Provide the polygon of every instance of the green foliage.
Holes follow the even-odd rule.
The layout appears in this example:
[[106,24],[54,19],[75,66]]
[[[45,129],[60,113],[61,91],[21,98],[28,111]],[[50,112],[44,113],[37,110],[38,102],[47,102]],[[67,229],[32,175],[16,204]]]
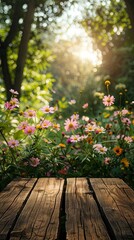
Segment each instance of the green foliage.
[[84,107],[82,116],[77,113],[70,115],[68,119],[60,119],[60,113],[61,109],[57,109],[57,106],[52,107],[45,105],[40,109],[37,110],[25,108],[22,112],[20,107],[18,110],[18,102],[13,92],[13,98],[5,104],[4,108],[1,108],[0,117],[0,159],[1,163],[0,168],[0,179],[3,181],[8,180],[15,176],[32,177],[43,177],[47,176],[62,177],[78,177],[82,176],[89,177],[120,177],[127,181],[129,184],[134,185],[133,181],[134,161],[133,157],[134,151],[134,140],[133,135],[134,127],[133,112],[126,109],[116,109],[110,99],[102,102],[106,106],[100,114],[94,118],[86,110],[89,106]]
[[[7,100],[11,98],[9,91],[12,88],[16,89],[21,96],[21,87],[23,80],[31,85],[31,92],[34,86],[36,89],[36,84],[32,87],[31,81],[42,81],[42,85],[46,85],[47,80],[49,83],[49,86],[44,86],[44,94],[49,95],[49,92],[46,94],[47,91],[50,87],[50,82],[54,81],[52,80],[48,81],[48,77],[46,74],[46,70],[52,58],[47,46],[43,44],[44,40],[44,31],[48,32],[47,31],[49,26],[54,23],[57,17],[61,15],[63,11],[66,7],[68,1],[64,0],[65,1],[45,1],[41,0],[37,1],[25,1],[27,0],[13,1],[3,0],[0,9],[0,28],[1,26],[0,35],[0,49],[1,67],[0,72],[1,80],[3,81],[7,96]],[[52,75],[50,78],[52,79]]]
[[[98,69],[98,76],[103,79],[108,75],[110,76],[108,76],[111,80],[112,84],[111,93],[115,95],[116,97],[116,101],[117,105],[121,104],[124,107],[128,100],[129,102],[133,101],[133,97],[134,87],[133,83],[134,73],[133,69],[134,67],[134,45],[131,45],[127,47],[114,48],[110,50],[112,51],[104,57],[102,66]],[[120,103],[120,93],[121,93],[125,96]]]
[[99,1],[97,4],[95,0],[92,7],[92,13],[90,10],[86,12],[86,17],[82,24],[85,28],[87,31],[91,30],[90,33],[96,43],[98,48],[102,51],[106,53],[108,50],[109,52],[111,48],[122,45],[126,45],[126,41],[131,41],[131,26],[129,18],[126,10],[126,6],[124,1],[120,1],[112,0],[110,1]]
[[[130,103],[133,99],[133,80],[134,76],[133,74],[134,52],[133,41],[132,28],[129,17],[127,13],[127,9],[124,1],[118,1],[113,0],[109,1],[92,1],[92,13],[90,8],[87,10],[85,20],[82,21],[82,24],[88,33],[92,36],[94,40],[94,44],[95,48],[100,48],[102,55],[102,65],[98,69],[97,73],[99,78],[103,81],[108,75],[112,82],[112,86],[111,93],[116,95],[116,104],[119,105],[125,106],[127,99],[128,94]],[[120,102],[120,91],[122,94],[126,94],[125,98]],[[125,88],[119,87],[124,83]],[[100,90],[103,91],[103,88]]]
[[[134,141],[133,134],[134,128],[133,111],[133,93],[134,61],[133,57],[134,51],[130,35],[131,28],[129,19],[126,13],[126,9],[123,1],[89,1],[92,3],[87,13],[85,21],[81,22],[87,31],[91,32],[98,48],[102,51],[103,61],[102,66],[96,68],[96,73],[92,72],[92,67],[88,61],[84,63],[78,59],[78,55],[72,54],[76,44],[81,40],[78,38],[76,42],[66,41],[61,41],[52,48],[54,55],[43,41],[47,39],[42,30],[47,30],[49,25],[55,22],[55,16],[59,16],[62,12],[66,5],[67,1],[45,1],[38,0],[32,25],[30,39],[28,45],[27,57],[23,77],[21,102],[23,102],[19,108],[16,98],[6,103],[0,110],[0,180],[7,181],[16,176],[31,177],[43,177],[47,176],[64,177],[68,176],[71,177],[83,176],[90,177],[120,177],[126,180],[129,184],[134,185],[132,181],[134,169]],[[16,63],[23,26],[23,21],[27,5],[24,0],[20,1],[22,5],[20,13],[20,20],[18,26],[18,30],[7,49],[8,64],[12,81],[13,82],[17,65]],[[7,0],[2,2],[0,9],[2,19],[0,32],[1,36],[1,41],[4,41],[10,29],[13,13],[13,5],[17,1],[11,1]],[[107,107],[103,110],[102,100],[104,96],[103,90],[105,89],[103,85],[106,75],[109,75],[111,83],[111,93],[116,96],[115,105]],[[0,86],[1,93],[0,100],[2,103],[4,99],[4,87]],[[67,130],[67,125],[70,120],[76,126],[72,129]],[[49,104],[54,106],[54,113],[50,114]],[[49,109],[44,113],[41,109],[41,104]],[[29,110],[35,111],[35,116],[28,115]],[[77,100],[73,104],[71,100]],[[47,122],[51,125],[46,126]],[[2,76],[0,82],[2,84]]]
[[[48,47],[44,45],[44,44],[40,42],[38,46],[35,41],[40,41],[40,36],[36,36],[37,40],[33,41],[34,40],[29,41],[29,47],[28,56],[24,70],[24,78],[22,86],[22,95],[21,100],[23,104],[27,104],[29,107],[34,105],[37,108],[39,108],[40,104],[50,102],[52,99],[52,90],[54,81],[55,81],[52,75],[48,70],[48,69],[52,62],[54,58],[54,57]],[[34,55],[33,52],[33,48],[34,50]]]

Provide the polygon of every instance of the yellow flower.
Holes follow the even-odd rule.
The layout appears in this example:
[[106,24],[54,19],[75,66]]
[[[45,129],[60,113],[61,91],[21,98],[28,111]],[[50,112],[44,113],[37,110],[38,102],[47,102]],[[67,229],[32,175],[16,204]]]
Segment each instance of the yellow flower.
[[37,124],[36,127],[36,129],[42,129],[41,125],[39,124]]
[[64,148],[66,147],[66,145],[62,143],[61,144],[60,142],[59,147]]
[[106,80],[105,83],[105,85],[109,86],[111,83],[109,80]]
[[109,118],[110,116],[110,114],[105,112],[103,114],[104,118]]
[[44,138],[44,140],[43,138],[44,142],[49,144],[53,142],[48,140],[49,139]]
[[113,150],[116,154],[118,156],[122,154],[123,150],[123,149],[118,146],[117,146],[113,148]]
[[125,167],[129,167],[129,162],[127,158],[123,158],[121,161],[121,162]]

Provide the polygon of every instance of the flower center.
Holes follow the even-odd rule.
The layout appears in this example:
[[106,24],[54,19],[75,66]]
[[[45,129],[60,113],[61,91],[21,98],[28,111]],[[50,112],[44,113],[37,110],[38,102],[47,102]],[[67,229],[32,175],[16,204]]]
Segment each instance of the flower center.
[[73,124],[71,122],[69,125],[69,128],[73,128]]

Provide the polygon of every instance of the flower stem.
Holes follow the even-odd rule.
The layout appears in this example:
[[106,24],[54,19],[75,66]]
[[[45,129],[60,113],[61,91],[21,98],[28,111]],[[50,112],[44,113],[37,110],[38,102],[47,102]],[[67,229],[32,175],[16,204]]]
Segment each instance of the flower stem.
[[109,85],[107,83],[106,87],[107,89],[107,93],[109,96]]
[[7,141],[1,129],[0,132],[0,133],[7,145],[10,151],[12,156],[12,160],[16,163],[16,159],[12,150],[9,146]]

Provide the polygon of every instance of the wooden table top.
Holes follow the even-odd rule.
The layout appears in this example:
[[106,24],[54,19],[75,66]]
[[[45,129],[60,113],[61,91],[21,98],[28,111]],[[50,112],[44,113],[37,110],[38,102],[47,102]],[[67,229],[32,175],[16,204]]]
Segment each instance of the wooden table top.
[[92,178],[88,179],[84,178],[69,178],[65,179],[59,178],[32,178],[28,179],[20,178],[12,181],[7,186],[0,194],[0,240],[66,240],[113,240],[134,240],[134,191],[122,180],[118,178]]

